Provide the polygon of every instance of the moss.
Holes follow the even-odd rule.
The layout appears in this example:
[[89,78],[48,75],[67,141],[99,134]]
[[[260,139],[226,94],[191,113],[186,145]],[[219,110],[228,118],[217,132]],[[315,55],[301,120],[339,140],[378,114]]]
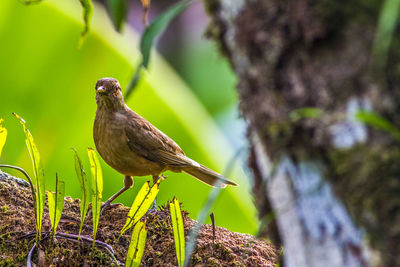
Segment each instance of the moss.
[[[29,190],[18,190],[17,186],[9,186],[0,180],[0,184],[7,190],[0,190],[0,203],[6,203],[13,216],[6,216],[0,212],[1,230],[5,232],[0,237],[0,255],[7,255],[0,258],[0,266],[6,266],[11,262],[18,266],[25,264],[27,255],[35,240],[25,238],[15,243],[16,238],[34,230],[34,223],[27,223],[28,219],[33,217],[33,206]],[[144,218],[148,232],[145,251],[142,261],[143,266],[176,266],[176,256],[173,232],[170,220],[169,208],[147,214]],[[40,243],[45,253],[47,262],[62,266],[109,266],[114,264],[108,253],[102,249],[91,249],[91,243],[78,244],[62,238],[56,238],[53,246],[49,247],[48,238]],[[222,228],[216,227],[216,235],[222,238],[220,248],[215,248],[212,239],[212,226],[205,225],[200,232],[193,262],[203,264],[205,259],[213,257],[215,261],[223,266],[230,266],[230,259],[222,255],[228,253],[230,257],[236,252],[226,250],[231,246],[236,247],[243,243],[248,242],[249,235],[234,233]],[[97,235],[97,239],[106,242],[114,248],[116,259],[124,263],[130,239],[129,231],[120,237],[120,231],[124,225],[129,208],[120,205],[109,210],[101,216]],[[69,233],[78,234],[80,217],[79,201],[71,200],[70,204],[66,205],[62,215],[73,219],[61,220],[59,225],[58,232]],[[275,253],[275,248],[261,239],[254,248],[263,260],[273,264]],[[183,217],[186,235],[196,222],[187,217],[187,213],[183,211]],[[50,223],[48,213],[44,212],[43,233],[48,232]],[[91,236],[92,228],[86,224],[83,228],[82,236]],[[243,263],[245,259],[236,254],[236,260]],[[20,209],[21,205],[27,207],[24,212]],[[253,236],[251,239],[257,240]],[[35,263],[38,260],[34,258]]]
[[400,257],[396,251],[400,251],[400,229],[397,227],[398,223],[392,224],[396,221],[399,222],[400,218],[400,180],[398,175],[400,171],[400,148],[398,144],[389,144],[386,146],[381,146],[359,145],[347,150],[334,150],[330,151],[329,156],[330,165],[332,169],[327,172],[336,174],[331,178],[336,193],[340,195],[345,201],[346,206],[353,216],[358,224],[366,228],[373,246],[383,252],[385,262],[400,262]]

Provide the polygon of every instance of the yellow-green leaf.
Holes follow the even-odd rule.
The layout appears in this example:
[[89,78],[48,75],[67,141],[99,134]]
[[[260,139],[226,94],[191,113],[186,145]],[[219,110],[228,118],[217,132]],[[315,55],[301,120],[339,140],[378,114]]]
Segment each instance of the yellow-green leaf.
[[80,215],[80,225],[78,237],[79,239],[81,233],[85,217],[89,206],[90,200],[89,184],[88,183],[85,171],[84,171],[82,163],[76,150],[73,148],[74,153],[75,165],[75,169],[78,180],[80,184],[81,192]]
[[0,118],[0,158],[1,156],[2,150],[5,144],[7,136],[7,129],[2,126],[2,124],[4,120],[3,118]]
[[52,232],[51,234],[53,239],[56,232],[57,227],[60,220],[64,204],[65,187],[65,183],[63,181],[59,181],[57,176],[56,178],[56,191],[55,193],[51,192],[48,192],[48,202],[50,221],[52,225]]
[[164,178],[159,178],[155,184],[151,188],[149,180],[144,184],[138,193],[128,213],[128,217],[124,226],[121,231],[121,235],[127,230],[131,227],[137,222],[145,215],[147,211],[154,201],[159,191],[159,185]]
[[136,267],[140,266],[141,261],[144,251],[147,234],[147,230],[145,228],[145,223],[138,221],[134,228],[132,232],[130,244],[128,249],[126,261],[125,266],[130,267]]
[[179,203],[176,197],[175,197],[171,203],[170,201],[170,208],[171,220],[173,228],[175,245],[177,258],[178,263],[179,267],[183,266],[185,258],[185,244],[184,223],[182,217],[182,215]]
[[12,114],[17,118],[23,126],[26,137],[26,144],[29,152],[33,167],[34,173],[34,178],[35,176],[34,182],[36,189],[36,194],[34,208],[35,206],[35,219],[36,231],[37,235],[35,239],[40,240],[41,236],[41,230],[45,199],[45,189],[44,170],[42,166],[41,167],[40,155],[35,143],[32,135],[28,129],[27,129],[25,120],[23,119],[15,113]]
[[92,148],[88,148],[88,155],[90,163],[91,169],[92,191],[92,207],[93,229],[93,247],[94,245],[99,221],[101,205],[102,194],[103,186],[103,180],[101,167],[95,152]]

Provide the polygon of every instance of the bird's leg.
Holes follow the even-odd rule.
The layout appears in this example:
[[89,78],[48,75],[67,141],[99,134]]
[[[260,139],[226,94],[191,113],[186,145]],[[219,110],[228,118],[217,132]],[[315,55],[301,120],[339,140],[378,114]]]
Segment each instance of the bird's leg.
[[[152,208],[149,210],[152,212],[157,211],[157,196],[154,200]],[[160,177],[159,175],[153,175],[153,186],[154,186]]]
[[124,187],[112,196],[102,205],[101,213],[102,215],[106,208],[107,208],[110,206],[112,201],[113,201],[120,195],[127,190],[133,186],[133,180],[132,176],[125,176],[124,181]]

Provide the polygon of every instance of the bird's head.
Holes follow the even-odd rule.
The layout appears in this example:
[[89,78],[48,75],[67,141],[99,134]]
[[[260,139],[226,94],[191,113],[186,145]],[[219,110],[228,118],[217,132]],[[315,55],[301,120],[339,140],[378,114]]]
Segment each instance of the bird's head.
[[97,81],[95,89],[96,89],[96,102],[99,108],[104,107],[115,110],[116,110],[125,106],[120,84],[116,79],[112,78],[102,78]]

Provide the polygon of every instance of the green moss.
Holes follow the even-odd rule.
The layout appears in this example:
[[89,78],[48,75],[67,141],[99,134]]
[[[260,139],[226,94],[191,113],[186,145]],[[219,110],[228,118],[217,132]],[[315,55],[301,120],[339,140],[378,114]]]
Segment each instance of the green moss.
[[400,171],[400,150],[399,145],[393,143],[385,146],[359,145],[347,150],[330,150],[329,155],[331,170],[328,170],[328,174],[335,174],[330,176],[336,192],[345,202],[348,209],[355,219],[357,223],[366,228],[373,246],[381,251],[387,252],[387,256],[394,259],[385,258],[383,262],[400,262],[400,256],[396,251],[400,251],[400,230],[397,225],[392,223],[400,218],[400,181],[399,177]]

